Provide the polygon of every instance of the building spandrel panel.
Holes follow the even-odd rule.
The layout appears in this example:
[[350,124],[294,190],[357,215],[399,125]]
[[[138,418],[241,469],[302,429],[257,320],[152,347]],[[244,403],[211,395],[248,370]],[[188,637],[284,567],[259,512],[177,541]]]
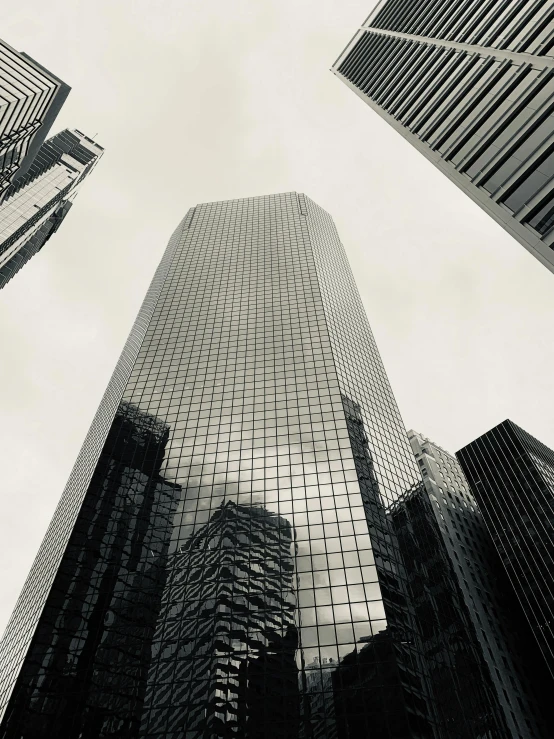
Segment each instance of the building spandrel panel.
[[535,256],[554,272],[554,0],[506,2],[501,0],[427,3],[386,0],[365,21],[333,66],[333,72]]
[[[287,194],[203,204],[189,211],[172,238],[2,641],[2,739],[130,737],[163,739],[217,737],[437,739],[453,737],[433,688],[390,508],[420,478],[338,235],[328,214],[303,195]],[[460,715],[458,738],[471,739],[472,718]],[[504,739],[494,727],[490,739]]]

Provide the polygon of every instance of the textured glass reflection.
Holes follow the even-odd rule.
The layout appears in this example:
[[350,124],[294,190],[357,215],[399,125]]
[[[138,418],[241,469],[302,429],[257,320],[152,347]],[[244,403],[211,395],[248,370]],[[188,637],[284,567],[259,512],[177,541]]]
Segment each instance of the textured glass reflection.
[[340,240],[329,215],[302,194],[285,194],[199,205],[188,213],[173,235],[2,642],[4,716],[0,736],[7,739],[126,737],[156,738],[253,737],[428,739],[448,736],[448,726],[434,696],[390,509],[420,478]]

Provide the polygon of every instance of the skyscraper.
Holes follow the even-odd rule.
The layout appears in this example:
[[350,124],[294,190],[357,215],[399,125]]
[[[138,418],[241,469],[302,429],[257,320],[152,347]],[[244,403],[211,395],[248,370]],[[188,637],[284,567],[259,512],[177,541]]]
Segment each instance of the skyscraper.
[[522,626],[528,624],[550,673],[554,678],[554,594],[552,590],[552,574],[554,567],[554,452],[511,421],[506,420],[457,452],[458,459],[482,512],[512,586],[515,600],[520,602]]
[[547,267],[554,272],[554,2],[543,2],[486,0],[480,3],[443,0],[432,4],[412,0],[387,0],[380,2],[332,66],[335,74]]
[[23,52],[18,52],[0,39],[0,203],[6,190],[15,177],[24,175],[45,139],[51,126],[70,91],[70,87],[33,59]]
[[[388,508],[421,480],[341,243],[330,216],[303,194],[291,193],[197,205],[186,214],[170,241],[1,643],[2,739],[97,739],[101,737],[269,737],[343,739],[370,735],[385,739],[446,739],[452,736],[432,692],[406,573]],[[464,727],[474,720],[461,711],[459,719]]]
[[103,148],[79,131],[65,130],[45,141],[33,161],[28,167],[26,173],[16,177],[4,193],[4,200],[0,205],[0,289],[4,286],[25,263],[41,249],[49,238],[59,227],[69,210],[80,185],[93,168],[103,153]]
[[502,713],[509,737],[546,737],[550,735],[543,725],[543,708],[536,701],[542,695],[536,684],[534,671],[527,658],[528,654],[513,618],[513,601],[501,572],[502,566],[480,511],[455,457],[421,434],[409,430],[408,436],[423,477],[423,485],[398,510],[409,504],[424,519],[429,519],[440,540],[431,551],[447,559],[448,576],[444,578],[444,585],[450,592],[450,597],[466,635],[464,642],[473,641],[473,658],[479,665],[467,676],[474,685],[479,670],[485,673],[486,688],[493,694],[490,702]]

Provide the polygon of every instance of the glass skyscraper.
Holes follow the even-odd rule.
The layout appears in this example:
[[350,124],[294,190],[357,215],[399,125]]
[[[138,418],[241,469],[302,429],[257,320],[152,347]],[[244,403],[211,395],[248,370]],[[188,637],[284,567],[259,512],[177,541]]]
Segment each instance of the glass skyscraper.
[[78,130],[65,130],[45,141],[24,174],[18,174],[5,191],[3,201],[0,205],[0,290],[27,261],[39,251],[58,228],[68,212],[83,180],[92,170],[103,153],[103,148]]
[[13,179],[24,174],[36,155],[70,90],[69,86],[22,51],[18,52],[0,39],[0,202]]
[[[421,479],[336,229],[329,215],[303,194],[292,193],[201,204],[188,211],[171,238],[1,643],[1,739],[44,739],[262,737],[301,739],[449,739],[469,736],[473,721],[460,701],[459,729],[452,733],[451,716],[444,716],[445,692],[438,696],[410,595],[411,579],[401,559],[391,510]],[[487,739],[504,739],[491,720]]]
[[[506,420],[457,452],[458,459],[482,512],[512,586],[515,604],[520,603],[520,622],[531,631],[549,672],[544,682],[551,686],[554,675],[554,594],[552,590],[552,573],[554,569],[554,452],[511,421]],[[540,672],[542,664],[540,656],[536,661],[535,671]],[[550,700],[552,690],[548,689],[547,695]]]
[[387,0],[380,2],[332,66],[335,74],[547,267],[554,272],[554,2],[550,0],[483,0],[440,0],[426,3],[413,0]]

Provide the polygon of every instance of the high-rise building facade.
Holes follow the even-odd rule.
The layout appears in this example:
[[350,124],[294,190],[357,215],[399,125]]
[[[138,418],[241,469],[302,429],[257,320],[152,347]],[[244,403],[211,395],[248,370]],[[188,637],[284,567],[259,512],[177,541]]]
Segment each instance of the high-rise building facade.
[[[346,415],[363,442],[364,422],[370,431],[383,499],[393,498],[418,476],[332,220],[305,197],[291,194],[201,205],[190,211],[173,236],[3,642],[5,716],[0,735],[89,736],[131,735],[310,736],[314,725],[320,734],[336,724],[330,704],[321,706],[314,684],[341,695],[340,684],[306,665],[331,664],[356,653],[359,640],[381,633],[390,663],[386,673],[374,664],[380,698],[371,706],[382,724],[419,725],[417,736],[429,736],[431,722],[421,667],[413,647],[389,636],[381,576],[391,599],[401,587],[399,566],[383,532],[372,546]],[[363,703],[343,719],[343,737],[368,720]],[[133,428],[139,418],[161,430],[138,443]],[[158,522],[155,495],[173,485]],[[107,643],[128,645],[119,659],[108,659]],[[149,595],[143,609],[133,607],[141,592]],[[147,665],[143,663],[145,634],[150,640]],[[137,589],[142,577],[151,584]],[[350,690],[364,692],[358,681]],[[161,544],[149,546],[154,535]]]
[[[1,646],[1,739],[47,739],[251,737],[346,739],[373,736],[383,739],[474,739],[472,719],[459,701],[458,733],[452,734],[435,697],[389,508],[421,480],[341,243],[330,216],[301,193],[200,204],[189,211],[173,234],[6,631]],[[502,733],[491,728],[486,739],[505,739]]]
[[513,620],[513,600],[502,576],[502,566],[480,511],[456,458],[420,433],[409,431],[408,436],[423,478],[423,487],[417,492],[429,505],[418,499],[417,503],[423,517],[431,517],[434,530],[439,534],[441,544],[436,546],[446,553],[450,575],[447,581],[457,613],[470,621],[466,629],[465,645],[470,640],[474,643],[475,661],[479,666],[468,675],[471,682],[479,670],[486,672],[486,682],[493,695],[491,702],[502,712],[510,737],[530,739],[551,736],[544,724],[545,706],[541,705],[542,690],[537,690],[536,675],[517,629],[517,620]]
[[18,52],[0,39],[0,202],[13,179],[24,174],[35,157],[70,90],[69,86],[22,51]]
[[554,272],[554,1],[544,0],[487,0],[479,3],[454,0],[426,3],[409,0],[387,0],[380,2],[332,66],[335,74],[547,267]]
[[41,249],[49,238],[59,227],[69,210],[84,178],[90,173],[103,153],[103,148],[78,130],[65,130],[47,140],[41,147],[25,173],[16,177],[4,193],[4,199],[0,206],[0,289],[4,286],[25,263]]
[[528,625],[535,639],[550,674],[550,685],[554,672],[554,594],[552,588],[552,573],[554,569],[554,452],[511,421],[506,420],[457,452],[458,459],[482,512],[513,589],[514,600],[519,601],[522,625]]

